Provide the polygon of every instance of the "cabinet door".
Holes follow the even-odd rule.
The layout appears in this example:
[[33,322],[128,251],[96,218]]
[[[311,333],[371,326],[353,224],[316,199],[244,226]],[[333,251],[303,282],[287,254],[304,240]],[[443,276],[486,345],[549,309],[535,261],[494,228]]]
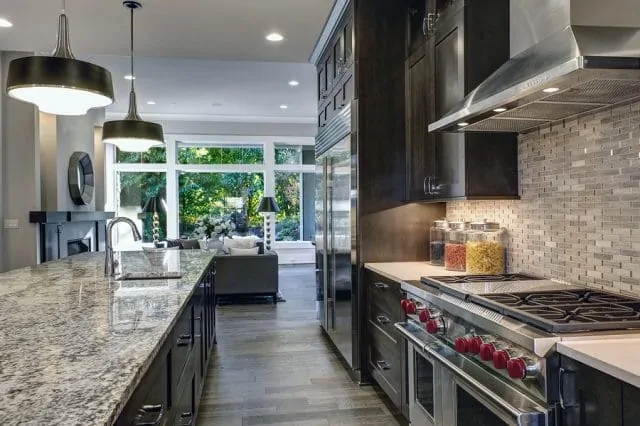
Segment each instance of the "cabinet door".
[[334,80],[333,75],[333,52],[331,49],[324,60],[325,76],[325,92],[324,99],[328,99],[330,96],[333,89]]
[[[465,96],[464,71],[464,10],[460,10],[445,21],[438,23],[438,34],[435,47],[435,74],[437,78],[435,86],[436,118],[442,117],[458,103]],[[438,198],[458,197],[466,195],[465,174],[465,134],[447,133],[436,133],[436,156],[437,174],[435,182],[432,186],[432,192]]]
[[623,409],[623,426],[640,426],[640,389],[629,384],[623,383],[623,399],[622,403]]
[[353,16],[350,16],[347,20],[344,29],[344,33],[343,37],[344,39],[345,61],[347,67],[353,63],[354,55],[354,46],[353,23]]
[[433,39],[426,44],[418,52],[407,61],[406,70],[406,120],[407,190],[407,199],[411,201],[427,200],[433,197],[430,190],[432,181],[436,174],[435,153],[435,135],[428,133],[428,123],[433,121],[435,115],[433,95],[434,91]]
[[317,95],[319,103],[322,103],[326,98],[326,69],[323,62],[321,62],[317,70],[318,79],[317,84]]
[[415,53],[423,46],[427,39],[427,0],[410,0],[408,5],[407,16],[407,57],[411,57]]
[[562,357],[561,365],[565,372],[562,376],[563,399],[566,407],[562,412],[562,426],[603,426],[622,425],[622,384],[619,380],[567,357]]
[[339,31],[333,44],[332,57],[332,81],[337,82],[343,74],[345,65],[345,53],[344,38],[344,34],[343,30]]

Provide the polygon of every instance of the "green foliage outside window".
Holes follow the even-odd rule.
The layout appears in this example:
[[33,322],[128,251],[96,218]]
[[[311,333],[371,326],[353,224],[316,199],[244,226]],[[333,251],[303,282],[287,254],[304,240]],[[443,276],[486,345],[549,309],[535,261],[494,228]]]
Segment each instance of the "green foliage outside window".
[[128,152],[124,152],[117,149],[116,152],[116,163],[140,164],[138,163],[147,164],[162,164],[166,163],[166,150],[163,146],[158,148],[152,148],[146,152],[142,153]]
[[300,173],[275,172],[275,197],[280,211],[276,215],[276,241],[296,241],[300,240],[300,206],[301,182]]
[[183,147],[178,150],[178,164],[184,164],[264,164],[264,152],[262,146],[246,145],[242,146],[218,147]]

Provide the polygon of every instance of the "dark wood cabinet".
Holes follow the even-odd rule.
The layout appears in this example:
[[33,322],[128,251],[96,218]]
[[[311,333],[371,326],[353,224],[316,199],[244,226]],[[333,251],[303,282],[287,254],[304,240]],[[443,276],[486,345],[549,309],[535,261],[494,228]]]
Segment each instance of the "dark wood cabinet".
[[[623,425],[623,386],[621,381],[586,365],[567,357],[562,357],[561,364],[563,371],[561,378],[562,382],[563,400],[566,408],[561,412],[562,426],[602,426]],[[628,396],[633,395],[629,390]]]
[[422,45],[418,51],[407,60],[406,67],[406,141],[406,171],[407,175],[406,196],[408,201],[428,200],[433,198],[429,189],[436,174],[436,139],[434,134],[428,132],[428,123],[434,120],[435,116],[434,89],[434,39],[432,38]]
[[212,350],[216,340],[215,323],[215,270],[212,266],[203,275],[190,300],[186,301],[182,312],[161,348],[125,406],[116,423],[123,426],[156,424],[187,425],[194,424]]
[[318,82],[318,127],[320,132],[333,117],[339,113],[355,97],[355,89],[353,73],[354,51],[354,34],[353,15],[348,13],[334,32],[331,41],[317,66]]
[[[433,61],[435,80],[434,98],[435,106],[435,116],[430,122],[446,114],[453,108],[472,90],[509,58],[509,0],[483,0],[472,2],[455,0],[445,9],[441,11],[435,27]],[[427,194],[426,199],[443,200],[454,198],[516,198],[518,194],[517,149],[517,138],[515,134],[463,133],[436,133],[434,137],[435,155],[435,172],[425,185]]]
[[623,426],[640,426],[640,389],[624,382],[622,388],[622,406]]
[[400,284],[367,270],[365,283],[368,293],[367,350],[367,360],[369,373],[399,410],[408,415],[408,403],[406,387],[406,351],[402,347],[407,344],[398,334],[395,329],[394,324],[404,319],[404,314],[400,307],[402,293]]

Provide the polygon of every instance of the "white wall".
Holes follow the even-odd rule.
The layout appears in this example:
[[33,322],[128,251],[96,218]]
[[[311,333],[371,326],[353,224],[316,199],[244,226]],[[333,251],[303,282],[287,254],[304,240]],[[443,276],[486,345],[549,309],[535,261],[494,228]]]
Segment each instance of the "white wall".
[[[13,219],[18,221],[18,229],[3,229],[3,270],[10,270],[36,263],[38,246],[36,225],[30,224],[28,219],[29,211],[40,210],[41,205],[40,186],[39,131],[39,116],[36,108],[32,105],[15,100],[7,96],[2,90],[2,192],[4,220]],[[26,53],[2,52],[1,56],[2,74],[2,85],[6,80],[9,62],[15,58],[26,56]]]
[[159,121],[163,126],[165,134],[211,135],[231,135],[254,136],[282,136],[305,137],[315,137],[317,130],[316,123],[280,123],[258,122],[227,122],[205,121],[166,121]]

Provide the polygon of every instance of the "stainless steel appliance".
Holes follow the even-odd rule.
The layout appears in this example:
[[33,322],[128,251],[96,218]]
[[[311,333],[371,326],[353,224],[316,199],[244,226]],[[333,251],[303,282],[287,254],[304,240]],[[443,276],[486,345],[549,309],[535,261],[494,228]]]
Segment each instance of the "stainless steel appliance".
[[463,99],[451,106],[449,111],[428,127],[429,131],[462,132],[519,132],[590,111],[632,100],[640,96],[640,30],[637,18],[637,2],[618,0],[606,2],[599,0],[510,0],[510,59]]
[[520,425],[552,426],[560,423],[561,389],[571,383],[561,373],[559,356],[555,350],[555,343],[563,339],[581,338],[632,332],[626,329],[640,328],[640,300],[563,283],[517,274],[493,276],[426,277],[419,281],[403,283],[402,287],[407,297],[401,301],[407,320],[394,325],[409,344],[408,358],[410,417],[413,426],[431,426]]
[[317,295],[319,319],[323,329],[349,365],[353,369],[352,373],[359,379],[359,338],[358,315],[359,310],[357,269],[355,236],[357,197],[357,185],[355,165],[351,162],[356,154],[356,127],[350,118],[356,116],[357,101],[352,101],[351,105],[347,107],[331,120],[316,140],[316,253],[317,275]]

